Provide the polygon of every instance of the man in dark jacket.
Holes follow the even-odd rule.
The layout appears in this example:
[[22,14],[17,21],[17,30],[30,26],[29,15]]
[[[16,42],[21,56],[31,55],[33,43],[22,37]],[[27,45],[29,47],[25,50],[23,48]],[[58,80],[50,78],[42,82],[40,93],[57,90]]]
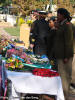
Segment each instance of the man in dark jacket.
[[63,8],[59,8],[57,11],[57,22],[58,24],[56,26],[57,32],[56,30],[56,35],[54,47],[54,52],[56,59],[57,57],[58,65],[58,70],[62,80],[63,90],[64,90],[65,100],[68,100],[69,94],[69,90],[71,79],[72,71],[72,67],[73,53],[73,33],[72,24],[70,22],[71,19],[70,14],[67,10]]
[[31,14],[30,15],[33,22],[31,25],[30,30],[30,36],[29,41],[30,39],[30,44],[33,45],[35,40],[35,27],[39,18],[39,14],[37,10],[32,10]]
[[[47,47],[46,46],[46,37],[49,32],[49,27],[48,23],[45,19],[46,13],[44,12],[39,12],[39,19],[36,23],[33,28],[32,34],[34,35],[32,35],[33,39],[31,40],[34,40],[33,45],[34,45],[33,50],[34,54],[38,55],[42,55],[46,54]],[[31,43],[30,42],[30,44],[31,44]]]

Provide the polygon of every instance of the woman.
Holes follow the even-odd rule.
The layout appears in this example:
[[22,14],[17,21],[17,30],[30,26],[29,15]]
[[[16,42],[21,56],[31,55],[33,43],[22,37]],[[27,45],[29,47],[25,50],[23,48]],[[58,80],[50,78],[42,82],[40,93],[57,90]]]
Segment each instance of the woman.
[[49,59],[51,64],[55,66],[53,67],[51,67],[55,70],[57,70],[57,63],[54,53],[54,45],[53,47],[54,44],[56,32],[55,24],[56,20],[56,17],[54,16],[50,18],[48,22],[49,22],[49,25],[50,29],[49,33],[47,37],[47,55]]

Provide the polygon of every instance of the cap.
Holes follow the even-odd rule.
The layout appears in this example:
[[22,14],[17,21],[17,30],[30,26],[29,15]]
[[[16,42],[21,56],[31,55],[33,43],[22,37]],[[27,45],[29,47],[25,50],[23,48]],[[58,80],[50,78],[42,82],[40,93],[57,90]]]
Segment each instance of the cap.
[[39,11],[39,14],[46,15],[48,13],[45,11]]

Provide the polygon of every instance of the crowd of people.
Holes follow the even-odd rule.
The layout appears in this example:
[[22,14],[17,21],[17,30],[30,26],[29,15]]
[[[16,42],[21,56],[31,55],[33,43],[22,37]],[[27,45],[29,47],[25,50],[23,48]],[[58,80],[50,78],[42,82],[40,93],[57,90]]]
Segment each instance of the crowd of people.
[[52,13],[53,12],[47,12],[49,13],[38,11],[40,12],[36,11],[32,11],[31,14],[31,16],[33,20],[33,22],[31,26],[30,35],[30,47],[34,48],[33,49],[34,54],[39,55],[45,55],[50,59],[48,60],[54,59],[57,63],[58,65],[56,69],[59,73],[61,77],[62,83],[65,99],[66,100],[70,100],[68,99],[69,95],[70,87],[72,79],[72,64],[74,53],[73,45],[75,30],[74,32],[75,27],[74,26],[71,22],[72,17],[71,19],[70,13],[67,9],[63,8],[59,8],[57,11],[57,16],[53,16]]

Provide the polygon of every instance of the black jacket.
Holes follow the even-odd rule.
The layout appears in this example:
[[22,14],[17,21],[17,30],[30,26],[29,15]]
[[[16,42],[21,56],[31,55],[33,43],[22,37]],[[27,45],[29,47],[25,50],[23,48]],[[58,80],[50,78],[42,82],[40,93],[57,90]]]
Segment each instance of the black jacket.
[[33,39],[34,39],[34,49],[33,47],[34,54],[41,55],[46,54],[47,48],[46,43],[46,39],[47,35],[49,32],[49,27],[48,23],[45,19],[41,19],[39,20],[38,20],[34,26],[32,33],[31,31],[32,35]]
[[50,29],[49,33],[47,37],[47,55],[49,59],[54,58],[55,58],[54,53],[54,46],[56,33],[56,29]]

